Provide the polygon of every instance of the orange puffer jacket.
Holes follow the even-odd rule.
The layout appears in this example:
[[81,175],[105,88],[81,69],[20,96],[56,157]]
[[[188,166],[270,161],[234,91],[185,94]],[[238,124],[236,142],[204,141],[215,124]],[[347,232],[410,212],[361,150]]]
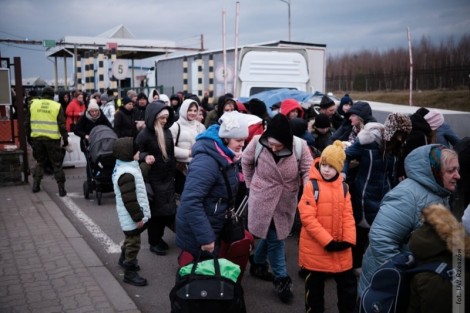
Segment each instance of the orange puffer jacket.
[[352,253],[351,248],[342,251],[332,252],[325,251],[325,246],[333,240],[340,241],[345,241],[355,246],[356,240],[356,233],[349,191],[344,197],[344,193],[341,174],[335,181],[329,182],[324,181],[319,171],[319,158],[316,158],[310,170],[309,177],[318,181],[319,197],[315,202],[313,187],[311,181],[304,186],[303,194],[298,206],[302,225],[299,246],[299,267],[315,271],[336,273],[345,271],[352,268]]

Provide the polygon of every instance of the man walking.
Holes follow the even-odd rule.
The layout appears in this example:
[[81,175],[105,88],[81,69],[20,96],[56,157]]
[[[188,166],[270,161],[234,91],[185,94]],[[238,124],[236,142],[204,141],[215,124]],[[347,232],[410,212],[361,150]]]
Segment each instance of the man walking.
[[[66,119],[65,114],[61,106],[58,102],[52,100],[54,96],[54,92],[52,88],[46,87],[43,92],[43,99],[35,99],[31,102],[29,110],[27,110],[25,121],[25,126],[28,142],[31,146],[33,151],[33,156],[36,160],[37,164],[33,172],[33,185],[32,189],[33,193],[39,192],[41,180],[44,174],[44,167],[47,160],[52,164],[54,175],[58,185],[59,191],[59,196],[63,197],[67,194],[64,186],[65,182],[65,175],[62,166],[64,152],[63,147],[68,146],[68,134],[66,128]],[[63,140],[63,146],[61,146],[61,137]]]

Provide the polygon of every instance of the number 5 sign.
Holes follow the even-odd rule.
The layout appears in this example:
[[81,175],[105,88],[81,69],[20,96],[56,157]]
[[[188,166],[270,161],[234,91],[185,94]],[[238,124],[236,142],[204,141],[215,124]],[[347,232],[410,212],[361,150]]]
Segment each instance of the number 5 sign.
[[118,59],[114,61],[112,67],[112,73],[114,77],[118,80],[122,80],[127,78],[128,69],[128,65],[126,60],[122,59]]

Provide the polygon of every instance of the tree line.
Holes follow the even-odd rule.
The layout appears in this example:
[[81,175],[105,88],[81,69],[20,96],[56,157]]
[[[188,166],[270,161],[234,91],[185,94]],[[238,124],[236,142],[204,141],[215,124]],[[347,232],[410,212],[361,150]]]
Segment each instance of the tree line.
[[[327,61],[326,82],[327,90],[342,90],[366,92],[388,90],[409,90],[410,70],[410,60],[408,48],[389,49],[385,52],[365,50],[333,56],[328,56]],[[423,37],[417,45],[412,44],[413,68],[413,90],[456,89],[466,86],[470,86],[470,34],[466,34],[458,42],[452,37],[437,44],[432,44],[429,38]]]

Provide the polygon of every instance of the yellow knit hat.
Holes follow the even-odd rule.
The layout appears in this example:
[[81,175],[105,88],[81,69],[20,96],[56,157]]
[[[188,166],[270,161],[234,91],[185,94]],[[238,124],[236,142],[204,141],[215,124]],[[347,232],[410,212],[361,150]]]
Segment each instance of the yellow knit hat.
[[338,140],[337,139],[334,143],[326,147],[323,151],[321,155],[320,162],[320,164],[328,164],[334,168],[335,168],[338,173],[342,171],[344,163],[346,156],[344,151],[342,142]]

